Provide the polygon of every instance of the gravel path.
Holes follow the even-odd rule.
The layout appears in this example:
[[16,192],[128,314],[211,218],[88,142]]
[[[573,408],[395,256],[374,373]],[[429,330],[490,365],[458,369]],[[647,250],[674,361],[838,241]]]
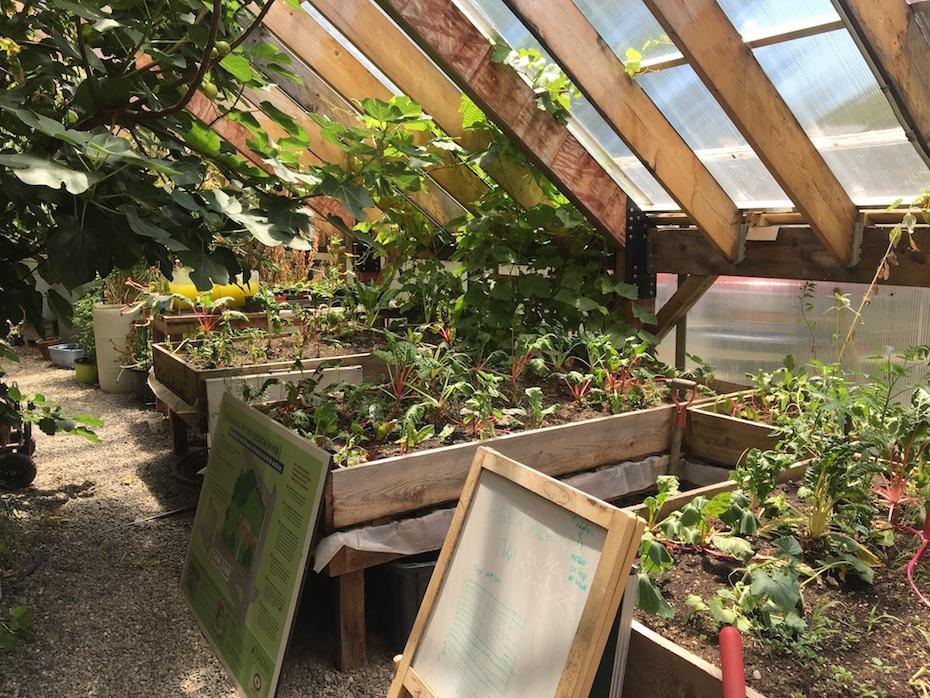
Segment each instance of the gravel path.
[[[238,695],[183,602],[177,585],[193,519],[191,514],[135,525],[136,519],[196,503],[197,490],[177,483],[170,474],[170,434],[152,434],[145,420],[148,414],[127,396],[110,395],[76,384],[70,371],[52,369],[31,350],[24,350],[22,364],[9,366],[11,378],[27,391],[42,393],[74,410],[104,418],[107,425],[97,431],[104,442],[96,446],[76,437],[37,435],[38,476],[31,490],[14,498],[24,514],[29,546],[17,565],[20,573],[37,566],[17,587],[2,579],[0,611],[12,605],[28,605],[35,613],[34,641],[18,645],[10,655],[0,655],[0,696],[48,698],[79,696],[191,696],[217,698]],[[302,610],[284,666],[279,697],[384,696],[390,681],[388,653],[376,651],[368,668],[342,675],[334,671],[331,658],[332,641],[311,620],[313,609]]]

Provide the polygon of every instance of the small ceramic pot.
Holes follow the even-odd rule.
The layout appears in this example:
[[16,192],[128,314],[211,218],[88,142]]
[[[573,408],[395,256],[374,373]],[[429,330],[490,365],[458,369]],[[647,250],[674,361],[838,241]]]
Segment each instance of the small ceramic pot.
[[74,364],[75,372],[75,379],[80,383],[86,385],[95,385],[98,381],[97,364],[89,362],[84,363],[83,359],[77,359]]
[[65,343],[49,346],[49,352],[50,360],[54,366],[61,368],[73,368],[76,360],[84,357],[84,352],[77,343]]

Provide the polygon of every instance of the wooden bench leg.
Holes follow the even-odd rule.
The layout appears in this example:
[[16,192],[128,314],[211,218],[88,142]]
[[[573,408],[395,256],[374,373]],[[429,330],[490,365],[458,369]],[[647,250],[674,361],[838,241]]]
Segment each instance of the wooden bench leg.
[[189,449],[188,442],[188,428],[186,423],[173,411],[169,411],[170,423],[172,435],[174,454],[179,456],[187,453]]
[[341,672],[363,667],[367,662],[365,604],[364,570],[358,570],[335,578],[337,589],[337,664]]

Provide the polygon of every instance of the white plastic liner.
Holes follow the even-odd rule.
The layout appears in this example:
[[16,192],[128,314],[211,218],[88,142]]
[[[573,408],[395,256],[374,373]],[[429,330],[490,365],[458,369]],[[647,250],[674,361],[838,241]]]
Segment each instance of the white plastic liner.
[[[381,525],[366,526],[332,533],[319,541],[314,551],[314,572],[321,572],[343,547],[359,551],[403,555],[413,555],[438,550],[442,545],[450,526],[454,511],[453,507],[433,511],[425,515],[404,519]],[[565,479],[566,483],[592,496],[606,500],[617,499],[630,494],[647,490],[655,484],[657,477],[668,472],[668,455],[652,456],[640,462],[625,462],[595,471],[578,474]],[[697,485],[702,485],[725,481],[729,475],[729,470],[685,461],[681,479]]]

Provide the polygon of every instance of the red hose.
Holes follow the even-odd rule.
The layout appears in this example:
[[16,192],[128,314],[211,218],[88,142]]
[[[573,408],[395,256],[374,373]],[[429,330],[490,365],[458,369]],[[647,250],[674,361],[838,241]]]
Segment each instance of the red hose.
[[723,698],[746,698],[745,672],[741,638],[739,631],[735,627],[727,626],[720,631],[719,641],[721,661]]

